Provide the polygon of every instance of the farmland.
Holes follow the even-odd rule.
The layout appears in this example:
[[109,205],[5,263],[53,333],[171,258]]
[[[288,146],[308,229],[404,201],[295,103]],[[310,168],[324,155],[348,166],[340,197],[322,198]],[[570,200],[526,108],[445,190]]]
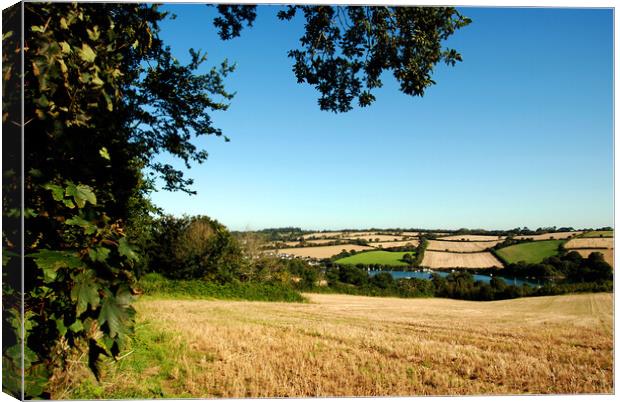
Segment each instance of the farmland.
[[368,264],[379,264],[389,266],[407,266],[408,264],[402,261],[404,254],[416,255],[414,252],[393,252],[377,250],[378,251],[370,251],[356,254],[352,256],[346,257],[336,260],[337,263],[345,265]]
[[101,382],[97,383],[85,367],[85,359],[72,367],[71,379],[88,378],[72,390],[58,386],[52,399],[88,398],[134,399],[193,397],[198,398],[361,396],[586,393],[613,393],[613,295],[605,293],[516,299],[483,303],[442,299],[401,299],[309,294],[310,303],[284,303],[143,299],[136,304],[138,321],[135,339],[129,348],[136,351],[125,356],[115,365],[106,365]]
[[581,237],[613,237],[613,231],[591,231],[583,234]]
[[[278,250],[278,254],[286,254],[301,257],[317,258],[318,259],[331,257],[338,254],[344,250],[348,251],[352,250],[359,251],[372,249],[372,247],[350,244],[339,244],[341,245],[331,246],[305,247],[301,248],[284,248]],[[268,250],[272,252],[276,250]]]
[[499,240],[491,241],[451,241],[433,240],[429,240],[427,248],[429,250],[439,251],[462,252],[476,252],[483,251],[495,245],[500,242]]
[[587,258],[590,254],[594,252],[598,252],[602,254],[604,258],[605,261],[613,267],[614,265],[613,256],[614,252],[613,249],[574,249],[569,251],[575,251],[579,253],[582,257]]
[[410,240],[403,241],[385,242],[371,243],[370,245],[377,248],[384,248],[397,247],[410,246],[414,247],[418,246],[419,242],[417,239],[408,239]]
[[536,241],[543,240],[550,240],[554,239],[556,240],[563,239],[567,239],[576,236],[584,232],[574,231],[572,232],[564,232],[548,233],[537,235],[527,235],[515,236],[516,239],[531,239]]
[[443,240],[470,241],[490,241],[499,240],[502,238],[499,236],[477,235],[451,235],[449,236],[445,236],[440,238],[439,240]]
[[613,238],[600,238],[594,237],[592,238],[576,238],[572,239],[565,244],[565,249],[595,248],[613,248]]
[[421,266],[431,268],[481,268],[502,267],[502,263],[489,252],[468,253],[456,253],[432,251],[428,250],[425,253]]
[[497,250],[497,254],[509,263],[515,263],[521,261],[528,263],[536,263],[541,262],[544,258],[552,256],[557,254],[559,245],[564,242],[561,240],[542,240],[544,241],[539,241],[514,245]]

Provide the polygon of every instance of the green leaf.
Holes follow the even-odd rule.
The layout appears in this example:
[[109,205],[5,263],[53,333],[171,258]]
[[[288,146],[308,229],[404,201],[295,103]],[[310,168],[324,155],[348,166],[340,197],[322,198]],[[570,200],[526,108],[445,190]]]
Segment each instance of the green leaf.
[[72,200],[68,199],[64,199],[63,201],[64,205],[71,209],[75,208],[75,205]]
[[34,32],[44,32],[45,30],[43,26],[31,26],[31,31]]
[[93,63],[96,57],[96,55],[92,48],[87,44],[83,42],[82,47],[82,48],[78,50],[79,55],[81,59],[87,62]]
[[58,251],[43,249],[26,256],[34,259],[38,267],[43,270],[45,282],[53,282],[56,278],[57,270],[61,268],[77,268],[83,266],[82,262],[76,253],[67,251]]
[[13,33],[13,31],[9,31],[5,33],[4,33],[2,37],[2,41],[3,40],[7,39],[11,37]]
[[84,328],[82,323],[80,320],[76,320],[74,323],[69,326],[69,330],[70,330],[75,333],[82,331]]
[[43,188],[52,192],[52,196],[55,201],[60,201],[64,199],[64,192],[61,186],[56,185],[49,183],[44,185],[43,184]]
[[61,337],[65,335],[67,331],[67,327],[64,324],[64,320],[62,319],[56,319],[55,321],[57,329]]
[[64,41],[60,42],[59,43],[59,44],[63,53],[67,54],[71,52],[71,49],[68,43]]
[[76,307],[77,316],[85,312],[89,303],[94,310],[100,303],[100,299],[97,285],[94,281],[94,275],[93,271],[87,271],[78,275],[74,278],[75,284],[71,291],[71,299],[77,302]]
[[129,243],[125,237],[124,237],[119,240],[119,245],[118,250],[120,255],[126,257],[130,260],[137,261],[139,258],[137,254],[134,251],[132,247]]
[[102,147],[99,151],[100,156],[101,156],[105,159],[110,160],[110,157],[108,151],[106,147]]
[[130,317],[129,310],[128,312],[129,306],[119,303],[117,298],[108,293],[108,296],[104,297],[98,321],[100,325],[107,323],[111,337],[114,337],[120,334],[123,335],[130,333],[130,329],[127,324]]
[[89,252],[89,256],[93,261],[106,262],[104,261],[108,258],[110,251],[110,249],[103,247],[98,247],[90,249],[89,248],[88,254]]
[[66,188],[65,195],[73,197],[76,205],[80,208],[84,207],[87,201],[91,203],[92,205],[96,205],[96,197],[90,186],[81,184],[75,185],[71,182]]
[[96,232],[97,228],[97,226],[91,222],[86,220],[81,217],[76,215],[71,218],[67,219],[64,223],[68,225],[78,226],[84,229],[84,233],[87,234],[92,234]]

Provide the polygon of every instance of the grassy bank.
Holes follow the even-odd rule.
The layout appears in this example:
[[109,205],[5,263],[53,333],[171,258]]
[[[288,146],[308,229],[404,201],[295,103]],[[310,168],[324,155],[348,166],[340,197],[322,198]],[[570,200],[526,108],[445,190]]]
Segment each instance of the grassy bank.
[[305,300],[299,293],[290,287],[280,283],[236,282],[221,284],[199,280],[170,280],[157,273],[149,273],[141,278],[139,285],[144,295],[160,298],[189,299],[216,299],[235,300],[268,301],[301,302]]

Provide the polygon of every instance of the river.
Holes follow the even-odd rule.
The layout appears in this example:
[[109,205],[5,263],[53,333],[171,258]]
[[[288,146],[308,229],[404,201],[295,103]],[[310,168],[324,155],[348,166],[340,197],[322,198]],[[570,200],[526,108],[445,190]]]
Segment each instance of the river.
[[[380,272],[387,272],[391,274],[394,279],[411,278],[430,279],[432,273],[436,273],[443,277],[449,276],[449,272],[437,271],[428,272],[426,271],[376,271],[368,271],[369,275],[375,275]],[[526,283],[533,287],[537,287],[543,284],[542,281],[531,281],[515,278],[508,278],[497,276],[505,281],[507,285],[512,285],[521,286]],[[490,283],[492,276],[487,275],[473,274],[474,281],[481,281],[486,283]]]

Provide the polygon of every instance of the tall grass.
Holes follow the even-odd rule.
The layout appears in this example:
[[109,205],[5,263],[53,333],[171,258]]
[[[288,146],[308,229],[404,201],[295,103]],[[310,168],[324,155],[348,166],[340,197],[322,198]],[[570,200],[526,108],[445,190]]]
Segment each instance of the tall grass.
[[306,301],[300,294],[289,286],[280,283],[250,282],[233,282],[222,284],[201,280],[170,280],[158,273],[149,273],[140,279],[139,285],[145,296],[155,296],[159,298],[190,299],[216,299],[235,300],[268,301],[301,302]]

